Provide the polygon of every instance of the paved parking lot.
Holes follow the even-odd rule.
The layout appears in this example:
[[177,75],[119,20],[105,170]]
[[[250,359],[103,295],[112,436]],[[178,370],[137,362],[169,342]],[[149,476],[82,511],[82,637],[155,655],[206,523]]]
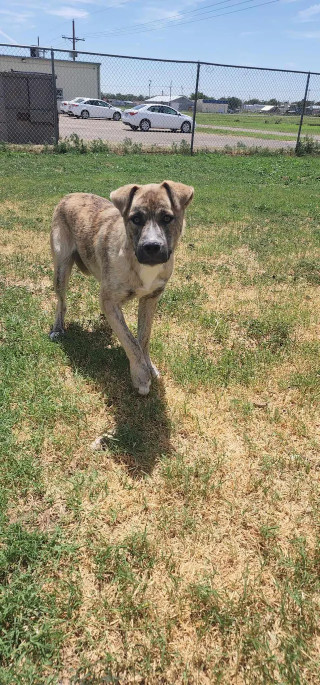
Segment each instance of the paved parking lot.
[[[122,123],[111,120],[89,119],[90,120],[78,119],[64,115],[59,115],[59,124],[60,138],[68,137],[72,133],[77,133],[79,137],[85,140],[101,139],[115,144],[123,142],[125,138],[131,138],[132,142],[137,142],[147,146],[155,145],[168,147],[173,143],[180,144],[183,139],[190,144],[191,134],[174,133],[167,131],[154,130],[149,132],[133,131]],[[287,147],[295,147],[296,139],[291,141],[281,140],[280,135],[278,140],[269,140],[252,137],[248,137],[239,133],[239,136],[224,134],[203,134],[196,131],[194,144],[195,148],[218,148],[227,145],[236,147],[238,142],[247,146],[261,146],[273,149]]]

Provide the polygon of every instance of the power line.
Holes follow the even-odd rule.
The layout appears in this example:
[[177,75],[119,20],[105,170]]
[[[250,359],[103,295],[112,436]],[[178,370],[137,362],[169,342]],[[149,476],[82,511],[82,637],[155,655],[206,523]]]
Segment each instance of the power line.
[[[133,30],[128,30],[130,27],[123,27],[110,32],[95,34],[86,34],[88,37],[109,36],[128,35],[132,33],[136,34],[137,33],[148,32],[156,30],[161,30],[187,24],[191,24],[202,21],[208,21],[211,17],[214,18],[224,16],[231,14],[250,10],[254,8],[279,2],[281,0],[268,0],[268,1],[229,12],[225,12],[218,14],[214,11],[206,12],[209,16],[199,18],[195,18],[185,21],[181,21],[169,22],[169,25],[163,26],[158,26],[150,28],[142,28],[137,30],[135,25],[130,25]],[[228,6],[232,7],[243,4],[247,2],[251,2],[254,0],[243,0],[240,2]],[[154,20],[157,21],[164,21],[162,20]]]
[[[101,12],[108,12],[115,8],[112,6],[110,7],[103,7],[102,9],[98,10],[94,10],[94,12],[90,12],[90,17],[94,14],[98,14]],[[63,26],[68,23],[67,22],[67,21],[64,21],[56,27],[58,29],[61,27],[59,26]],[[48,39],[50,39],[50,34],[52,37],[52,33],[50,33]],[[56,36],[55,36],[51,39],[54,40]],[[82,18],[81,16],[80,18]],[[59,37],[58,35],[57,37]],[[56,32],[56,29],[55,30]]]
[[[221,0],[221,1],[213,3],[191,10],[187,10],[181,14],[182,13],[177,13],[177,14],[167,18],[157,19],[145,22],[137,23],[128,25],[123,27],[119,27],[119,31],[120,30],[133,27],[135,28],[142,27],[153,24],[162,24],[165,22],[169,22],[181,19],[184,16],[188,14],[201,13],[205,10],[213,7],[230,3],[233,0]],[[105,35],[105,32],[95,32],[93,33],[86,34],[87,37],[97,37],[101,35]],[[247,2],[251,2],[254,0],[244,0]],[[114,30],[117,31],[117,29]]]

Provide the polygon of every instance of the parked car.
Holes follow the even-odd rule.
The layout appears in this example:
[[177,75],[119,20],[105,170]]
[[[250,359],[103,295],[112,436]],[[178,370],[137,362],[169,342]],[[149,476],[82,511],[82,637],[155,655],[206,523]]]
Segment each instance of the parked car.
[[118,121],[121,119],[122,113],[121,109],[114,107],[107,102],[101,100],[85,98],[80,102],[75,101],[70,103],[68,114],[75,117],[84,119],[93,118],[102,118],[111,119]]
[[146,105],[142,104],[128,110],[125,110],[122,114],[122,120],[124,124],[130,126],[133,131],[139,128],[143,131],[149,131],[150,128],[161,129],[168,129],[172,131],[179,130],[184,133],[190,133],[192,128],[192,118],[179,112],[171,107],[159,104],[150,104]]
[[69,112],[69,108],[72,103],[79,103],[85,100],[87,98],[82,97],[78,97],[69,101],[62,101],[60,105],[60,112],[68,114]]

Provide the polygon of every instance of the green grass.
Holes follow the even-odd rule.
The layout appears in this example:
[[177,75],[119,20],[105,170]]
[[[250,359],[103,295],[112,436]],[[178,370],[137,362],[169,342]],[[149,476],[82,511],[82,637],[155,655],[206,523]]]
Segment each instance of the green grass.
[[[300,121],[300,116],[294,116],[269,115],[257,114],[218,114],[202,113],[198,112],[196,116],[196,121],[199,126],[205,124],[217,127],[222,126],[249,129],[253,129],[261,131],[276,131],[284,133],[297,133]],[[303,126],[302,130],[303,134],[316,135],[320,135],[320,117],[305,116],[303,122]]]
[[198,124],[196,131],[202,134],[207,134],[225,136],[231,136],[251,138],[266,140],[272,140],[289,141],[294,142],[294,138],[292,136],[284,135],[279,136],[262,132],[259,130],[255,133],[247,131],[238,131],[240,132],[215,127],[207,128]]
[[[0,157],[1,271],[0,384],[0,683],[147,683],[231,683],[293,685],[318,684],[320,675],[319,646],[319,397],[320,393],[319,344],[319,163],[317,157],[209,155],[115,154],[97,146],[96,152],[56,154],[1,150]],[[126,355],[99,315],[98,284],[74,271],[68,295],[67,333],[59,345],[48,339],[55,308],[48,237],[53,207],[66,192],[89,191],[108,197],[111,191],[124,183],[159,181],[167,178],[195,185],[195,199],[188,210],[186,231],[177,254],[175,271],[159,305],[152,336],[152,355],[163,375],[148,397],[139,398],[131,387]],[[132,302],[125,308],[129,325],[136,331],[136,307]],[[104,451],[93,451],[89,445],[102,434]]]

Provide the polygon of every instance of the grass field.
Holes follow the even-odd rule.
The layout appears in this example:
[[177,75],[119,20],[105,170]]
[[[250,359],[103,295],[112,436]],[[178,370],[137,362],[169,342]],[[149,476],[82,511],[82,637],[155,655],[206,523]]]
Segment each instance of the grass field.
[[[253,138],[261,140],[279,140],[279,136],[275,134],[269,133],[264,133],[260,131],[256,132],[244,131],[239,131],[229,130],[222,128],[209,127],[201,125],[197,125],[196,133],[230,136],[240,137]],[[290,136],[284,134],[280,136],[280,140],[290,141],[295,142],[295,139]]]
[[[210,114],[197,112],[196,119],[198,125],[211,125],[215,127],[223,126],[257,130],[262,131],[270,131],[288,133],[293,133],[297,134],[300,120],[299,116],[264,115],[258,114],[230,114],[226,115],[222,114]],[[308,116],[304,116],[302,131],[303,135],[320,135],[320,117]]]
[[[198,155],[193,158],[180,155],[38,154],[2,151],[0,158],[1,192],[1,409],[0,684],[139,683],[148,684],[317,684],[320,676],[319,415],[320,381],[320,286],[319,159],[307,157]],[[167,178],[195,185],[195,199],[189,210],[186,234],[178,251],[175,273],[160,304],[153,332],[152,351],[163,378],[144,399],[132,391],[126,357],[99,317],[97,283],[75,272],[69,290],[66,338],[58,345],[47,339],[55,308],[48,238],[52,208],[66,192],[89,191],[108,196],[111,190],[125,183],[159,181]],[[105,452],[91,451],[91,442],[105,433]],[[135,330],[135,306],[130,304],[125,313]]]

